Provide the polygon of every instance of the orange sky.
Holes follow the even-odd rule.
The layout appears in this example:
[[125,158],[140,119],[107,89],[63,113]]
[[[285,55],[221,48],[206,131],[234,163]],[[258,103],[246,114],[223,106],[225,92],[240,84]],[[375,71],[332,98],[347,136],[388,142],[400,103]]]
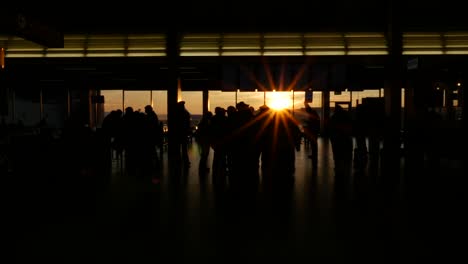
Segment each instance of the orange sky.
[[[153,107],[157,113],[163,115],[167,114],[167,91],[153,91],[151,100],[151,91],[125,91],[125,107],[131,106],[136,110],[143,110],[144,106],[153,103]],[[210,110],[213,111],[216,106],[220,106],[226,108],[230,105],[235,105],[235,92],[209,91],[210,101]],[[352,100],[353,107],[358,99],[360,103],[363,97],[379,97],[379,90],[370,90],[361,92],[352,92],[352,99],[349,92],[344,92],[340,95],[336,95],[332,92],[330,96],[331,105],[336,101],[348,101]],[[191,114],[202,114],[202,92],[182,91],[182,98],[186,103],[186,107]],[[122,109],[122,90],[104,90],[100,92],[105,98],[105,111],[109,112],[116,109]],[[237,101],[243,101],[257,109],[264,103],[264,92],[237,92]],[[294,105],[295,109],[299,109],[303,107],[305,95],[304,91],[294,92]],[[314,92],[312,107],[321,107],[321,92]],[[290,100],[292,107],[292,92],[276,92],[281,94]],[[266,104],[268,105],[272,97],[272,92],[266,92]],[[380,94],[383,96],[383,92]]]

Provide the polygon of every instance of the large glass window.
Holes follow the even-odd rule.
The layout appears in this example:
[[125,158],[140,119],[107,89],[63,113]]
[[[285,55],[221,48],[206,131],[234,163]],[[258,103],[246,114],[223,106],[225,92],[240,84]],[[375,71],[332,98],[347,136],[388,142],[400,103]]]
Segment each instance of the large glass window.
[[64,122],[66,118],[67,112],[66,106],[67,104],[67,97],[66,90],[61,88],[56,88],[53,87],[49,88],[42,88],[43,108],[43,117],[49,127],[54,128],[60,128],[64,126]]
[[[351,102],[352,99],[349,91],[343,91],[339,94],[335,94],[335,92],[330,92],[330,107],[333,108],[334,108],[335,104],[335,102]],[[353,94],[354,96],[354,93]]]
[[237,93],[237,102],[241,102],[242,101],[251,106],[255,108],[253,109],[257,109],[261,106],[264,105],[264,92],[244,92],[242,91]]
[[226,109],[230,106],[235,106],[235,94],[236,92],[213,91],[209,91],[209,97],[210,105],[209,110],[213,112],[216,107],[222,107]]
[[137,111],[144,112],[144,108],[146,105],[150,105],[151,103],[150,91],[124,91],[124,106],[125,108],[130,107],[132,107],[134,111]]
[[21,123],[26,126],[33,126],[39,123],[40,119],[40,88],[33,88],[31,89],[17,89],[15,92],[15,117],[17,122]]
[[[305,111],[305,107],[304,103],[305,99],[305,91],[295,91],[294,94],[294,115],[297,120],[302,123],[306,121],[307,115]],[[308,103],[319,115],[322,119],[322,92],[320,91],[314,91],[312,97],[312,103]]]
[[363,98],[378,98],[382,96],[382,92],[381,89],[376,89],[374,90],[355,91],[352,92],[352,99],[351,97],[352,103],[352,107],[356,107],[356,103],[361,104]]
[[167,91],[158,91],[154,90],[150,93],[152,93],[152,103],[151,101],[154,110],[157,114],[160,121],[163,121],[165,124],[167,120]]
[[266,95],[266,105],[274,109],[282,108],[292,110],[293,104],[293,93],[291,92],[267,92]]
[[182,91],[181,96],[182,100],[185,101],[185,107],[190,113],[192,118],[192,122],[194,122],[194,124],[197,124],[201,118],[202,114],[202,92],[200,91]]
[[[304,108],[305,95],[305,91],[295,91],[294,94],[294,109],[297,110],[303,108]],[[316,108],[318,109],[322,107],[322,92],[320,91],[314,91],[312,97],[312,103],[308,103],[312,108]]]
[[117,109],[123,110],[123,96],[123,91],[121,90],[102,90],[100,95],[104,96],[104,116],[105,116],[114,110],[119,110]]

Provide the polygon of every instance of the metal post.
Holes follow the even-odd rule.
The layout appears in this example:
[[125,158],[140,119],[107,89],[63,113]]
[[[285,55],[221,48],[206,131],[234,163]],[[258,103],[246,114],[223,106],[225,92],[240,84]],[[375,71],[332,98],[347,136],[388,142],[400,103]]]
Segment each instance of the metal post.
[[12,89],[12,97],[11,95],[12,103],[12,122],[15,122],[16,118],[16,107],[15,103],[16,99],[15,91],[16,90]]
[[40,120],[38,121],[41,121],[43,117],[43,93],[42,88],[40,88],[40,92],[39,96],[40,96],[39,100],[40,108]]
[[384,93],[386,120],[386,127],[384,133],[384,142],[383,151],[381,154],[381,169],[389,179],[398,181],[398,177],[394,177],[398,172],[400,165],[401,141],[400,143],[401,121],[401,91],[403,80],[403,73],[405,70],[402,53],[403,45],[403,35],[398,12],[402,10],[398,2],[389,1],[388,11],[387,35],[388,49],[389,53],[386,59],[385,70],[385,80]]
[[71,112],[71,99],[70,90],[71,89],[67,88],[67,117],[70,118]]
[[97,130],[98,126],[98,118],[99,120],[98,111],[99,102],[98,104],[98,98],[100,95],[100,91],[98,90],[96,91],[96,95],[95,97],[96,99],[94,103],[95,105],[95,127]]
[[122,110],[124,114],[125,112],[125,90],[122,90]]
[[150,104],[152,108],[153,106],[153,94],[151,89],[150,91]]
[[[169,162],[180,161],[180,143],[175,132],[176,125],[174,120],[177,118],[177,111],[178,105],[181,95],[181,83],[179,67],[180,61],[180,33],[176,30],[166,32],[166,48],[168,64],[168,78],[169,82],[167,88],[168,89],[167,94],[168,118],[168,146]],[[173,165],[168,167],[175,172],[178,172],[180,167],[175,164],[171,164]]]
[[294,94],[295,96],[294,92],[296,91],[292,90],[292,113],[293,117],[295,114],[294,109],[295,111],[295,106],[294,105],[295,101]]
[[207,113],[208,112],[210,108],[209,101],[209,92],[205,87],[202,92],[202,110],[203,114]]

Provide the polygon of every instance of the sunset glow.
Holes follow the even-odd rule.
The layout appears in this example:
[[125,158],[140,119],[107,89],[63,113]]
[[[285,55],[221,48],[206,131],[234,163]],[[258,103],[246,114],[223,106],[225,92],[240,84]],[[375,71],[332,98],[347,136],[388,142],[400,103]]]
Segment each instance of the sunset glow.
[[282,110],[288,108],[290,108],[292,103],[290,96],[288,93],[273,92],[271,95],[268,105],[271,108],[275,110]]

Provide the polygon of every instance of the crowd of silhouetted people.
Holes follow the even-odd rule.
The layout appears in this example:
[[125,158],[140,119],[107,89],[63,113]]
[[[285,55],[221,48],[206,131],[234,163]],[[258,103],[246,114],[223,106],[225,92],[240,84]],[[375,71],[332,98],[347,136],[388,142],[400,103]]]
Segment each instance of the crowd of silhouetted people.
[[[294,180],[295,162],[295,152],[299,151],[302,140],[311,146],[310,157],[315,170],[318,165],[318,142],[321,120],[317,112],[305,103],[306,119],[301,124],[289,110],[274,110],[265,105],[255,109],[244,102],[240,102],[227,108],[216,107],[214,113],[208,112],[204,114],[194,135],[191,124],[191,115],[185,107],[185,101],[178,102],[171,129],[173,137],[169,144],[173,144],[178,152],[169,159],[177,162],[176,167],[187,168],[191,165],[188,153],[188,145],[192,136],[197,141],[200,157],[198,165],[200,175],[211,174],[214,185],[228,185],[234,189],[249,188],[255,189],[260,182],[260,171],[262,176],[262,182],[267,186],[291,185]],[[112,172],[112,160],[118,159],[123,162],[122,168],[125,173],[140,179],[155,179],[160,177],[161,161],[167,139],[163,126],[152,106],[147,105],[142,112],[136,111],[131,107],[127,107],[124,113],[121,109],[112,111],[104,118],[101,129],[93,130],[81,115],[72,115],[66,122],[57,147],[62,150],[61,160],[74,175],[90,177],[100,176],[102,182],[107,182]],[[352,138],[357,130],[353,131],[353,122],[348,112],[337,106],[329,122],[329,131],[336,167],[342,167],[351,160],[353,148]],[[49,133],[44,119],[38,125],[42,134]],[[208,158],[211,148],[213,152],[213,163],[208,165]],[[40,139],[43,141],[52,141],[49,135]]]
[[201,173],[208,171],[207,152],[210,147],[214,150],[212,168],[212,180],[215,185],[228,183],[234,189],[248,189],[255,190],[259,183],[260,171],[262,175],[262,182],[267,185],[281,184],[287,185],[293,182],[295,166],[295,151],[300,149],[301,133],[298,123],[289,111],[273,111],[265,105],[256,110],[243,102],[239,102],[235,106],[230,106],[226,109],[219,107],[215,108],[214,114],[209,112],[204,115],[195,136],[196,141],[200,144],[201,156],[199,167]]
[[[110,112],[103,120],[102,127],[96,130],[89,126],[86,116],[72,115],[67,119],[60,137],[53,137],[45,119],[37,124],[38,135],[11,136],[10,144],[11,148],[2,152],[1,170],[27,174],[36,168],[46,168],[46,173],[60,170],[58,164],[63,164],[70,174],[79,178],[94,179],[100,184],[108,182],[112,173],[113,161],[118,160],[122,162],[122,170],[125,174],[139,179],[150,180],[160,180],[162,165],[162,156],[167,148],[167,144],[174,146],[178,153],[169,153],[170,169],[189,168],[191,163],[188,153],[188,147],[193,137],[198,145],[199,154],[198,167],[200,175],[211,175],[212,182],[217,186],[228,186],[234,189],[249,188],[254,191],[260,183],[270,187],[291,185],[294,180],[295,156],[301,145],[307,146],[306,151],[315,171],[319,167],[318,138],[324,130],[331,143],[335,171],[336,175],[345,175],[353,168],[358,171],[364,170],[369,162],[371,167],[378,168],[381,157],[381,144],[385,130],[385,113],[382,104],[376,101],[358,105],[353,113],[337,104],[332,114],[325,124],[326,129],[320,126],[324,123],[317,111],[304,102],[304,119],[298,121],[290,110],[274,110],[265,105],[255,109],[244,102],[226,108],[216,107],[213,112],[206,112],[198,124],[197,130],[193,132],[191,115],[185,107],[185,101],[180,101],[174,113],[171,126],[172,140],[167,139],[167,133],[152,106],[148,105],[144,108],[144,112],[136,111],[131,107]],[[416,150],[423,151],[432,164],[438,163],[438,157],[442,152],[439,137],[442,125],[441,117],[433,111],[428,111],[425,119],[418,119],[419,123],[413,122],[404,136],[409,138],[405,151],[414,159]],[[2,120],[0,132],[3,138],[12,128]],[[208,164],[210,151],[213,151],[212,163]],[[429,146],[423,142],[432,142]],[[22,166],[29,163],[33,166]]]

